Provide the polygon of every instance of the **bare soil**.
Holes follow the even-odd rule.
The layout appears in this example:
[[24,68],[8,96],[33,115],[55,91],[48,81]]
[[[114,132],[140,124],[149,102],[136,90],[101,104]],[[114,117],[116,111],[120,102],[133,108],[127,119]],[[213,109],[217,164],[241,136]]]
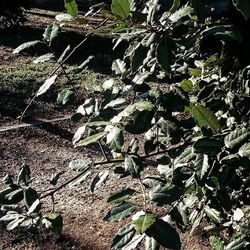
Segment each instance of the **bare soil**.
[[[110,175],[106,183],[94,195],[90,191],[90,178],[84,183],[78,187],[61,189],[55,196],[55,210],[64,214],[64,225],[62,236],[58,237],[45,231],[41,231],[39,235],[30,235],[23,231],[8,232],[4,231],[4,225],[0,224],[0,249],[90,249],[101,250],[110,249],[110,244],[115,233],[124,222],[112,223],[102,220],[110,206],[105,200],[110,193],[128,185],[133,188],[138,189],[138,184],[127,177],[122,181],[115,176],[112,170],[112,166],[106,166],[110,171]],[[50,176],[54,171],[63,172],[59,184],[76,174],[67,167],[71,160],[87,156],[92,158],[96,161],[103,159],[98,145],[87,148],[74,149],[71,142],[72,136],[80,124],[74,124],[68,120],[34,127],[20,128],[0,133],[0,180],[8,173],[14,174],[18,172],[19,167],[24,162],[30,166],[32,173],[33,181],[32,186],[41,191],[46,189]],[[31,36],[39,37],[42,31],[41,27],[36,27],[29,21],[26,26],[27,30],[25,40],[21,32],[17,35],[15,31],[0,34],[0,70],[16,67],[20,64],[30,63],[33,57],[15,56],[11,53],[19,41],[28,40],[28,32],[32,31]],[[0,127],[17,124],[16,118],[27,103],[30,97],[27,91],[18,96],[18,86],[8,88],[8,93],[0,90],[0,99],[2,99],[0,111]],[[30,118],[49,119],[72,114],[77,105],[84,100],[84,93],[76,102],[66,107],[59,107],[52,101],[56,99],[54,95],[36,101],[29,112]],[[187,234],[181,234],[183,249],[190,250],[207,250],[207,239],[198,231],[197,234],[191,237]],[[48,213],[51,209],[51,202],[48,198],[43,208]],[[103,169],[98,165],[92,172],[93,177]],[[49,20],[42,18],[40,25],[44,26]],[[29,20],[35,20],[35,16],[30,15]],[[8,84],[0,80],[0,85]],[[9,42],[6,35],[10,35]],[[33,82],[37,76],[33,75]],[[13,78],[8,82],[12,84]],[[33,92],[37,86],[32,87]],[[19,37],[18,41],[14,39]]]

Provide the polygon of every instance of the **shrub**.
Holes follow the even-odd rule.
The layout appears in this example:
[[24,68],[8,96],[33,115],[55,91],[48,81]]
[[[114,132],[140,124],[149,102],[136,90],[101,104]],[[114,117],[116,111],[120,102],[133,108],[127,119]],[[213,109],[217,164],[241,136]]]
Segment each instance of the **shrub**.
[[[45,221],[45,225],[57,233],[61,230],[62,220],[59,214],[42,215],[38,213],[42,200],[56,192],[71,182],[78,183],[84,181],[89,170],[96,165],[104,167],[93,179],[90,189],[94,193],[109,176],[109,170],[105,169],[105,165],[112,165],[114,173],[121,178],[131,178],[139,184],[137,189],[127,187],[110,195],[107,200],[112,206],[103,219],[113,222],[119,221],[131,216],[131,221],[117,232],[112,243],[112,249],[134,249],[144,238],[146,249],[159,249],[159,245],[172,249],[181,249],[181,243],[177,228],[192,233],[202,224],[212,246],[215,250],[245,249],[249,246],[250,232],[249,221],[250,215],[249,188],[250,158],[249,103],[250,99],[249,34],[250,2],[245,0],[211,1],[202,0],[182,1],[141,0],[143,1],[112,0],[112,12],[103,13],[113,21],[113,33],[117,38],[114,48],[124,40],[128,41],[129,45],[122,58],[114,60],[112,68],[117,77],[104,82],[101,92],[102,98],[88,98],[72,117],[72,121],[82,123],[73,140],[75,147],[84,147],[97,142],[104,154],[105,161],[97,162],[90,158],[84,158],[72,161],[69,166],[72,170],[80,172],[69,181],[41,196],[29,187],[31,178],[28,166],[23,165],[17,178],[6,177],[5,182],[10,186],[0,193],[1,203],[17,203],[24,199],[27,205],[28,213],[7,214],[1,220],[7,221],[10,229],[32,218],[36,227],[39,221]],[[49,47],[60,30],[59,25],[53,24],[46,29],[44,39]],[[57,75],[52,75],[37,92],[37,96],[45,93],[56,80]],[[66,7],[73,16],[77,17],[77,7],[74,0],[66,0]],[[51,184],[56,186],[59,175],[55,173],[50,180]],[[60,99],[67,100],[71,92],[61,93]],[[14,51],[18,52],[38,41],[23,45]],[[155,206],[161,207],[164,212],[164,217],[156,212]],[[109,154],[105,154],[103,143],[109,148]],[[147,167],[151,168],[151,174],[145,175]],[[90,118],[85,123],[81,120],[83,116]],[[124,143],[133,137],[128,147]],[[24,198],[33,196],[31,200]]]

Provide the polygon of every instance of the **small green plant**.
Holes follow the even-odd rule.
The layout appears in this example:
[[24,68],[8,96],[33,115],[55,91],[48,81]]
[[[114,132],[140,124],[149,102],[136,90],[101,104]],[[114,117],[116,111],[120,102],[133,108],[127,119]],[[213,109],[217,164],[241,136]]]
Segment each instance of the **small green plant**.
[[[81,172],[70,180],[41,196],[37,197],[39,201],[50,196],[70,183],[82,183],[89,175],[89,170],[96,165],[104,166],[102,171],[94,177],[90,188],[94,193],[109,176],[109,172],[104,165],[112,165],[114,173],[118,175],[121,181],[131,178],[138,183],[138,190],[128,187],[111,194],[106,201],[114,205],[107,213],[104,219],[113,222],[122,220],[130,216],[131,222],[119,229],[112,242],[111,249],[134,249],[144,240],[145,249],[159,249],[160,245],[172,249],[181,249],[181,241],[177,229],[193,233],[200,224],[204,222],[211,246],[215,249],[246,249],[249,245],[250,230],[249,226],[250,204],[249,173],[250,159],[249,100],[250,100],[248,44],[249,34],[245,31],[249,29],[250,3],[244,0],[222,1],[185,1],[146,1],[112,0],[111,12],[105,9],[104,15],[112,20],[113,33],[116,37],[115,49],[125,39],[129,45],[122,58],[114,60],[112,67],[115,77],[104,82],[102,88],[102,98],[88,98],[71,118],[75,122],[81,122],[81,117],[88,117],[88,122],[81,124],[73,139],[74,147],[80,147],[98,143],[105,159],[97,163],[88,158],[71,161],[69,168]],[[17,190],[2,191],[2,204],[9,201],[9,197],[23,192],[23,188],[18,186]],[[68,0],[65,5],[72,17],[77,15],[77,8],[74,0]],[[54,81],[49,77],[50,84],[46,84],[37,92],[43,94]],[[164,218],[155,212],[155,206],[161,207],[164,212]],[[146,174],[146,168],[151,168],[150,174]],[[53,32],[55,26],[51,26],[50,37]],[[108,152],[103,146],[104,144],[109,148]],[[34,204],[41,203],[34,200]],[[61,229],[61,217],[59,225]]]

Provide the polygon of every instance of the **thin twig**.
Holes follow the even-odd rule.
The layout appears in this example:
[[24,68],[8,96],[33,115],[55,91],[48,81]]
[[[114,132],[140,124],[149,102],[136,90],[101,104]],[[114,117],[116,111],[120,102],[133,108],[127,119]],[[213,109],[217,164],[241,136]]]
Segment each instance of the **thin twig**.
[[[69,184],[74,181],[80,177],[90,169],[90,166],[80,173],[58,187],[43,195],[39,198],[40,200],[53,195],[58,191],[65,187]],[[167,153],[169,151],[180,146],[186,145],[187,143],[185,142],[181,144],[174,145],[163,151],[157,152],[147,155],[140,156],[142,157],[140,158],[146,159],[155,156]],[[102,165],[106,165],[111,164],[120,163],[124,162],[124,159],[120,159],[116,160],[108,160],[104,161],[96,162],[93,163],[92,166]]]
[[100,140],[98,140],[98,143],[99,145],[104,158],[105,158],[106,162],[107,161],[109,160],[107,155]]
[[35,94],[30,101],[22,113],[20,117],[17,118],[19,118],[19,122],[21,122],[22,121],[25,114],[35,99],[36,98],[36,94]]
[[51,195],[52,205],[52,213],[54,213],[55,209],[55,202],[54,195],[55,194]]
[[[63,72],[66,77],[71,84],[72,84],[73,81],[72,80],[69,76],[64,67],[63,62],[62,62],[58,60],[57,61],[58,65],[59,65]],[[51,46],[46,43],[46,44],[50,51],[54,56],[56,58],[55,52],[52,50]]]
[[[52,195],[61,189],[65,187],[69,184],[74,181],[80,177],[90,169],[90,167],[88,167],[82,171],[77,175],[70,179],[69,180],[58,187],[46,194],[45,194],[38,199],[43,199],[47,197]],[[123,159],[119,160],[112,160],[100,162],[97,162],[93,163],[93,166],[102,165],[112,164],[116,163],[120,163],[124,161]]]
[[147,198],[145,190],[145,188],[140,177],[138,179],[142,193],[143,197],[143,203],[144,211],[146,214],[147,210]]

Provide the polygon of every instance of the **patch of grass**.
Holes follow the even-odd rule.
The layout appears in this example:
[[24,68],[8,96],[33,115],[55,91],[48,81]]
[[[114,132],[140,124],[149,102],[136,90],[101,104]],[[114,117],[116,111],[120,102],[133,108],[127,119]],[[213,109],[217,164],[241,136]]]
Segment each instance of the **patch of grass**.
[[[52,62],[48,62],[40,64],[35,64],[32,62],[24,61],[10,66],[0,65],[0,77],[1,81],[0,90],[7,89],[18,90],[23,93],[27,92],[30,94],[39,88],[40,85],[46,80],[57,65]],[[75,86],[79,89],[85,89],[91,91],[97,91],[101,90],[101,87],[106,78],[106,76],[89,70],[85,70],[78,74],[74,74],[73,70],[76,66],[67,66],[66,69],[70,78]],[[70,84],[65,76],[62,74],[59,78],[58,88],[63,88],[65,85]]]
[[41,85],[44,80],[46,80],[46,76],[53,67],[53,63],[47,63],[43,65],[39,65],[31,63],[25,61],[23,62],[18,63],[20,64],[9,66],[0,66],[0,78],[2,82],[0,87],[0,91],[3,90],[13,90],[11,91],[17,90],[21,92],[19,93],[28,93],[32,94],[32,93],[37,87]]
[[91,92],[100,91],[101,91],[103,83],[107,78],[108,77],[101,74],[91,71],[87,70],[78,75],[74,75],[73,78],[77,83],[78,81],[78,88],[81,92],[81,89],[86,90]]
[[[37,64],[33,64],[34,57],[20,57],[15,59],[12,64],[4,65],[0,65],[0,77],[1,81],[0,88],[0,105],[3,107],[0,113],[5,116],[14,113],[10,116],[16,116],[20,114],[34,94],[50,75],[57,66],[57,64],[53,61]],[[73,70],[76,66],[65,65],[64,67],[72,81],[69,82],[66,76],[62,73],[58,78],[56,84],[49,89],[48,92],[38,98],[36,98],[33,107],[30,108],[39,112],[51,113],[55,109],[59,108],[56,103],[57,95],[61,90],[67,87],[73,87],[77,92],[77,98],[76,102],[72,103],[71,109],[74,110],[77,106],[83,102],[86,97],[95,95],[95,91],[100,91],[103,83],[106,79],[108,77],[90,70],[85,70],[78,74],[74,74]],[[61,69],[57,72],[60,73]]]

